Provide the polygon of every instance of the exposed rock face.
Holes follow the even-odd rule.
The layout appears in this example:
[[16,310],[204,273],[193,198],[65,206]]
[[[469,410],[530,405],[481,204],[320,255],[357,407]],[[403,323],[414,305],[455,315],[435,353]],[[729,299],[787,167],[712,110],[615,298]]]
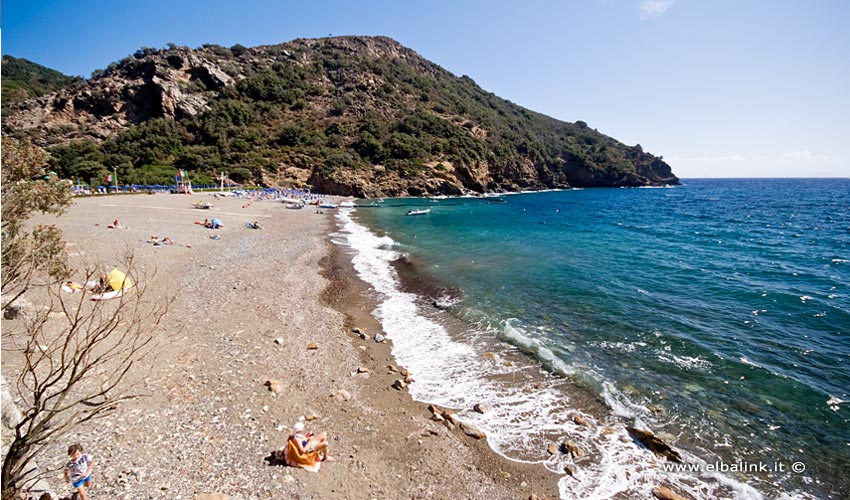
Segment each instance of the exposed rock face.
[[141,58],[122,61],[121,69],[110,67],[100,76],[93,78],[82,88],[65,89],[30,102],[13,112],[9,118],[4,117],[5,124],[15,128],[36,130],[36,138],[51,143],[89,137],[100,140],[112,137],[131,126],[158,117],[177,119],[194,116],[209,109],[208,100],[203,91],[219,91],[237,81],[223,71],[216,63],[201,57],[188,48],[176,48],[161,54],[148,55]]

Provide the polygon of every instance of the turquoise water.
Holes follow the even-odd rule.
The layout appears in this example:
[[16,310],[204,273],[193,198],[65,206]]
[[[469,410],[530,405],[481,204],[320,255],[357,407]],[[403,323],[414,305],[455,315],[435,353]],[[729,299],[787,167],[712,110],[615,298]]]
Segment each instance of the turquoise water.
[[[473,325],[460,336],[491,335],[520,347],[550,372],[564,375],[604,401],[613,416],[639,420],[701,460],[804,463],[804,473],[785,471],[736,478],[772,498],[789,491],[819,498],[850,498],[850,243],[850,180],[842,179],[750,180],[687,180],[682,187],[654,189],[593,189],[512,195],[496,199],[390,200],[357,210],[354,218],[411,261],[413,272],[441,284],[455,298],[445,301],[452,325]],[[431,208],[427,216],[405,217],[410,208]]]

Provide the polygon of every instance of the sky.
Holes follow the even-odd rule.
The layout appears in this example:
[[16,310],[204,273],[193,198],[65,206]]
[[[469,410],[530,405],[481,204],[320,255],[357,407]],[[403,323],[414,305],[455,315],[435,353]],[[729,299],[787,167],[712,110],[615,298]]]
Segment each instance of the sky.
[[144,47],[164,48],[169,43],[197,48],[205,44],[257,46],[283,43],[294,39],[349,35],[381,35],[391,37],[458,76],[467,74],[486,90],[522,106],[565,121],[580,121],[629,145],[641,144],[644,151],[663,156],[679,177],[850,177],[850,1],[830,0],[434,0],[417,2],[400,0],[167,0],[2,0],[0,42],[1,53],[33,61],[66,74],[86,77]]

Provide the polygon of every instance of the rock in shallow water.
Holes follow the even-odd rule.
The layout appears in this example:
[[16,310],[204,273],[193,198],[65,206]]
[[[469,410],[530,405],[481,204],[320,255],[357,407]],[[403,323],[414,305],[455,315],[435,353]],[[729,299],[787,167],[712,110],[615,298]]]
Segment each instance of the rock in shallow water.
[[658,486],[652,490],[653,495],[660,500],[688,500],[687,498],[675,492],[664,486]]
[[464,422],[460,422],[459,427],[465,434],[475,438],[476,439],[481,439],[486,437],[485,433],[472,424]]
[[678,452],[673,449],[665,442],[651,432],[642,430],[627,426],[626,430],[633,438],[658,455],[665,456],[668,460],[681,463],[682,459]]

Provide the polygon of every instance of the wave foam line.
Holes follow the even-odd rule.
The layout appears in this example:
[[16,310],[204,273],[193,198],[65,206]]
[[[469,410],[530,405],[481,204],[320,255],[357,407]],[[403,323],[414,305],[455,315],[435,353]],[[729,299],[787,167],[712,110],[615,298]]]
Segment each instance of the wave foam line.
[[[731,498],[717,493],[718,481],[703,482],[692,474],[675,474],[663,471],[657,458],[650,452],[634,445],[621,425],[584,427],[574,423],[570,417],[576,410],[570,408],[568,396],[550,383],[533,388],[512,387],[497,383],[489,376],[503,374],[509,369],[497,361],[486,359],[470,345],[454,341],[442,326],[418,313],[416,295],[402,291],[399,278],[391,263],[400,256],[392,239],[387,236],[379,237],[352,219],[348,211],[336,214],[341,229],[334,235],[334,241],[343,240],[353,250],[352,263],[359,277],[373,288],[379,299],[379,305],[373,313],[392,342],[392,352],[398,363],[408,369],[416,382],[408,386],[411,396],[416,400],[456,409],[461,420],[473,423],[486,433],[489,446],[507,459],[544,464],[551,471],[563,474],[565,465],[573,463],[569,454],[557,454],[546,459],[545,451],[553,436],[573,441],[595,459],[590,463],[582,461],[575,476],[564,476],[559,482],[560,495],[564,500],[581,499],[605,499],[620,495],[631,498],[652,498],[651,489],[664,481],[680,487],[700,499]],[[504,334],[529,349],[555,357],[553,353],[508,323]],[[763,497],[748,486],[724,477],[722,485],[728,490],[731,482],[740,499],[759,500]],[[641,412],[621,402],[615,413],[634,415]],[[483,415],[470,410],[476,403],[486,404],[492,409]],[[565,365],[559,371],[570,373],[571,369]],[[613,403],[609,386],[607,401]]]

